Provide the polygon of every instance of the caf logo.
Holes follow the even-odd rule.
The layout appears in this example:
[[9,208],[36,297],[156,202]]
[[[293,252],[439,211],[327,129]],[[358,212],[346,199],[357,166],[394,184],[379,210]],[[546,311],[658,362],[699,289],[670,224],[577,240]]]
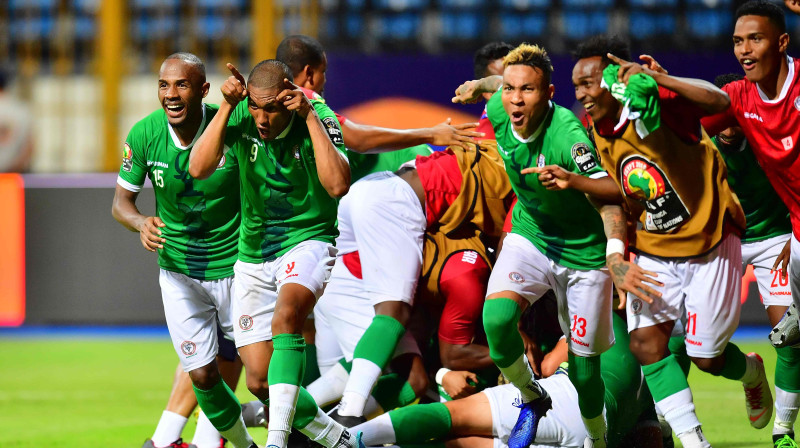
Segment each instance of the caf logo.
[[244,331],[250,330],[252,328],[253,324],[253,320],[251,316],[247,315],[242,315],[239,320],[239,324],[240,328]]
[[196,351],[196,344],[191,341],[185,341],[181,343],[181,350],[184,355],[189,356],[193,355]]
[[520,273],[516,272],[513,272],[509,273],[509,279],[513,282],[519,284],[523,283],[524,282],[524,278]]
[[634,315],[637,315],[641,313],[643,306],[641,299],[637,298],[636,298],[632,300],[631,304],[631,308]]

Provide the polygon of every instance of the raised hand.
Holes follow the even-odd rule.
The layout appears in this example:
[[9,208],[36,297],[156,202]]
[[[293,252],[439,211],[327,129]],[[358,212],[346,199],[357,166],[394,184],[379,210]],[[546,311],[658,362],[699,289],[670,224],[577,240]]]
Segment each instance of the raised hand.
[[232,65],[232,64],[228,63],[226,65],[232,75],[228,77],[221,87],[221,91],[226,102],[235,107],[238,103],[247,98],[248,94],[246,87],[246,82],[242,74]]
[[657,274],[653,272],[643,270],[639,266],[624,259],[623,254],[615,253],[607,256],[607,265],[620,297],[620,302],[619,309],[624,309],[628,292],[648,303],[653,303],[653,298],[659,298],[663,295],[645,283],[663,287],[663,283],[656,280]]
[[526,168],[521,171],[522,174],[530,174],[534,173],[539,175],[539,180],[541,184],[551,191],[558,191],[570,188],[570,182],[574,173],[565,170],[557,165],[548,165],[543,167],[532,167]]
[[470,80],[472,81],[467,81],[458,87],[455,91],[455,96],[450,100],[454,103],[468,104],[469,103],[475,103],[482,98],[482,94],[486,93],[480,80]]
[[281,91],[276,98],[276,101],[283,104],[288,110],[297,112],[303,119],[307,118],[312,106],[309,99],[308,99],[300,88],[287,79],[284,79],[284,90]]
[[162,236],[161,228],[166,226],[159,217],[147,217],[141,224],[139,229],[141,242],[145,249],[152,252],[156,252],[157,249],[163,249],[163,243],[167,241]]
[[644,65],[651,70],[659,73],[668,74],[668,71],[655,60],[652,56],[645,54],[639,56],[639,59],[644,62]]
[[467,123],[455,125],[451,125],[451,118],[447,118],[444,122],[437,125],[431,128],[432,136],[431,144],[438,146],[460,146],[465,149],[469,149],[468,143],[476,143],[475,138],[483,137],[484,133],[480,132],[470,131],[476,127],[479,123]]
[[656,71],[637,63],[623,60],[608,52],[607,57],[620,66],[617,77],[619,81],[627,85],[630,76],[639,73],[644,73],[650,75],[654,74]]

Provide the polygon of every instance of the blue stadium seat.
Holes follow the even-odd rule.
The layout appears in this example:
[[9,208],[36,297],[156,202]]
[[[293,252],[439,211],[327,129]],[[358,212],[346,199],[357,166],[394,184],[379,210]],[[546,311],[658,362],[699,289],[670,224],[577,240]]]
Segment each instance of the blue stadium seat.
[[411,40],[416,36],[420,26],[421,18],[418,14],[408,13],[397,15],[385,15],[378,18],[378,31],[377,36],[379,39],[402,40]]
[[442,38],[449,40],[474,40],[483,36],[486,32],[487,19],[482,12],[441,12],[442,28]]
[[732,13],[728,11],[708,10],[696,10],[687,12],[687,18],[688,32],[691,37],[703,39],[706,38],[719,38],[728,36],[731,34],[733,26],[733,18]]
[[576,8],[584,8],[582,9],[590,8],[594,9],[601,8],[609,8],[613,6],[615,0],[562,0],[562,4],[565,9]]
[[709,9],[729,9],[733,1],[729,0],[686,0],[686,4],[692,9],[700,8]]
[[659,13],[647,11],[639,11],[633,10],[629,15],[629,27],[630,35],[633,39],[640,40],[645,40],[654,36],[663,36],[670,35],[676,32],[677,22],[677,16],[671,13]]
[[194,31],[196,36],[201,40],[209,41],[223,38],[226,36],[228,29],[228,24],[224,18],[215,14],[207,14],[194,18]]
[[76,40],[89,40],[95,37],[97,28],[97,25],[95,20],[89,17],[84,16],[80,16],[75,18],[75,27],[74,31]]
[[606,33],[608,31],[609,15],[608,11],[596,11],[590,12],[566,11],[563,13],[564,23],[564,34],[567,39],[574,40],[581,40],[593,35]]
[[155,17],[143,16],[139,16],[132,22],[133,34],[134,39],[138,40],[147,41],[166,38],[173,35],[180,25],[178,18],[174,16],[161,16]]
[[10,21],[9,29],[12,42],[43,40],[47,38],[52,32],[55,26],[55,17],[48,15],[29,18],[20,18]]
[[8,11],[29,10],[42,10],[53,9],[56,5],[56,0],[10,0],[7,5]]
[[364,30],[364,19],[362,15],[358,13],[350,13],[345,16],[344,23],[344,29],[345,35],[349,38],[353,39],[357,38],[361,36]]
[[243,9],[246,5],[246,0],[196,0],[196,6],[203,9],[217,9],[222,8]]
[[179,4],[180,0],[132,0],[132,5],[135,10],[152,9],[160,8],[163,9],[175,9]]
[[510,40],[533,38],[541,37],[547,29],[547,23],[548,19],[546,11],[525,14],[504,12],[499,15],[500,28],[499,33],[501,39]]
[[627,0],[627,5],[632,8],[654,8],[658,7],[658,10],[670,9],[676,7],[678,4],[678,0]]
[[438,5],[441,10],[462,10],[460,11],[478,9],[484,6],[485,2],[482,0],[439,0]]
[[501,0],[500,4],[503,9],[512,9],[521,11],[525,11],[535,9],[544,9],[549,8],[552,4],[554,0]]
[[430,0],[374,0],[373,5],[377,11],[392,11],[396,12],[419,11],[423,9],[429,5]]
[[93,14],[98,12],[100,5],[100,0],[72,0],[72,9],[80,13],[89,14]]

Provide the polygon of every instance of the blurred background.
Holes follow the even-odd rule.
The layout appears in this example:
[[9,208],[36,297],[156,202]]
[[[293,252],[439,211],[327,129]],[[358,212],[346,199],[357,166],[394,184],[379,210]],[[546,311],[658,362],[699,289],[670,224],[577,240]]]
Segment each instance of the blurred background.
[[[717,74],[742,71],[732,53],[733,14],[740,2],[729,0],[127,0],[1,0],[0,5],[0,171],[26,173],[22,176],[0,176],[0,317],[0,325],[99,324],[163,324],[155,257],[141,249],[137,236],[126,231],[109,214],[123,141],[132,124],[159,107],[156,92],[157,71],[164,57],[175,51],[191,51],[205,60],[212,87],[208,102],[220,102],[219,86],[226,75],[225,62],[233,62],[245,74],[257,62],[271,57],[283,36],[300,33],[317,37],[327,49],[329,66],[325,96],[332,109],[361,122],[397,127],[431,126],[451,116],[455,122],[476,121],[483,106],[453,106],[449,101],[456,86],[473,77],[472,53],[484,43],[500,39],[515,44],[525,41],[543,44],[553,56],[557,103],[570,107],[574,105],[569,52],[576,42],[594,34],[610,32],[631,38],[633,54],[651,53],[673,74],[712,80]],[[742,322],[766,323],[754,284],[746,282],[742,299],[748,298]],[[791,39],[800,39],[800,18],[786,12]],[[138,201],[144,211],[153,209],[152,193],[145,190]]]

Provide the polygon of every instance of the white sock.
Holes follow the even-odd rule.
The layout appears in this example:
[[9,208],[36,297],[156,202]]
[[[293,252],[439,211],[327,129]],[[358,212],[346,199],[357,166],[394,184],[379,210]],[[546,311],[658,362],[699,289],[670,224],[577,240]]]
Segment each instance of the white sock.
[[337,363],[329,369],[313,382],[305,388],[314,399],[318,406],[323,407],[327,406],[342,398],[345,387],[348,381],[349,375],[345,368],[341,364]]
[[[237,420],[233,427],[225,431],[221,431],[221,435],[225,438],[236,448],[250,448],[253,444],[253,439],[247,431],[241,415]],[[216,440],[219,444],[219,439]]]
[[795,422],[798,415],[798,410],[800,403],[800,393],[794,393],[785,391],[776,386],[775,389],[776,393],[775,400],[775,418],[773,430],[773,434],[787,434],[793,432]]
[[538,399],[542,394],[542,390],[536,382],[534,378],[532,370],[524,353],[520,357],[509,366],[499,369],[508,381],[515,385],[520,391],[523,402],[529,402]]
[[264,404],[260,400],[255,400],[250,402],[242,404],[242,415],[246,427],[264,427],[267,422],[267,417]]
[[676,434],[693,431],[696,428],[700,427],[700,423],[696,415],[691,390],[687,388],[656,402],[656,405]]
[[198,416],[197,426],[191,443],[195,445],[199,448],[219,448],[221,435],[216,429],[204,413],[201,411]]
[[582,417],[583,422],[588,434],[590,438],[594,439],[598,439],[605,440],[605,435],[607,430],[604,415],[601,413],[600,415],[594,418],[588,419]]
[[354,433],[363,432],[362,441],[367,446],[380,446],[380,445],[396,443],[396,435],[391,420],[388,413],[379,416],[371,420],[356,426],[350,430]]
[[163,412],[156,429],[152,437],[153,444],[157,447],[166,447],[181,437],[181,433],[187,422],[188,418],[173,412],[165,410]]
[[269,386],[269,392],[270,398],[267,446],[276,446],[279,448],[286,448],[289,434],[294,416],[295,407],[299,391],[299,385],[284,384],[274,384]]
[[700,426],[697,427],[685,432],[677,434],[677,436],[681,442],[684,448],[711,448],[710,443],[705,439],[704,435]]
[[746,362],[746,369],[744,374],[741,380],[744,385],[750,387],[756,386],[756,382],[758,381],[759,377],[760,370],[762,366],[754,356],[745,356]]
[[369,420],[374,418],[379,415],[383,414],[386,412],[371,394],[367,399],[367,401],[364,410],[364,416]]
[[299,431],[308,437],[312,440],[326,447],[330,448],[334,447],[341,437],[345,429],[342,425],[336,422],[318,407],[317,412],[314,418],[310,423]]
[[381,374],[382,368],[371,361],[360,358],[354,358],[350,375],[344,390],[338,413],[343,416],[363,416],[367,399]]

